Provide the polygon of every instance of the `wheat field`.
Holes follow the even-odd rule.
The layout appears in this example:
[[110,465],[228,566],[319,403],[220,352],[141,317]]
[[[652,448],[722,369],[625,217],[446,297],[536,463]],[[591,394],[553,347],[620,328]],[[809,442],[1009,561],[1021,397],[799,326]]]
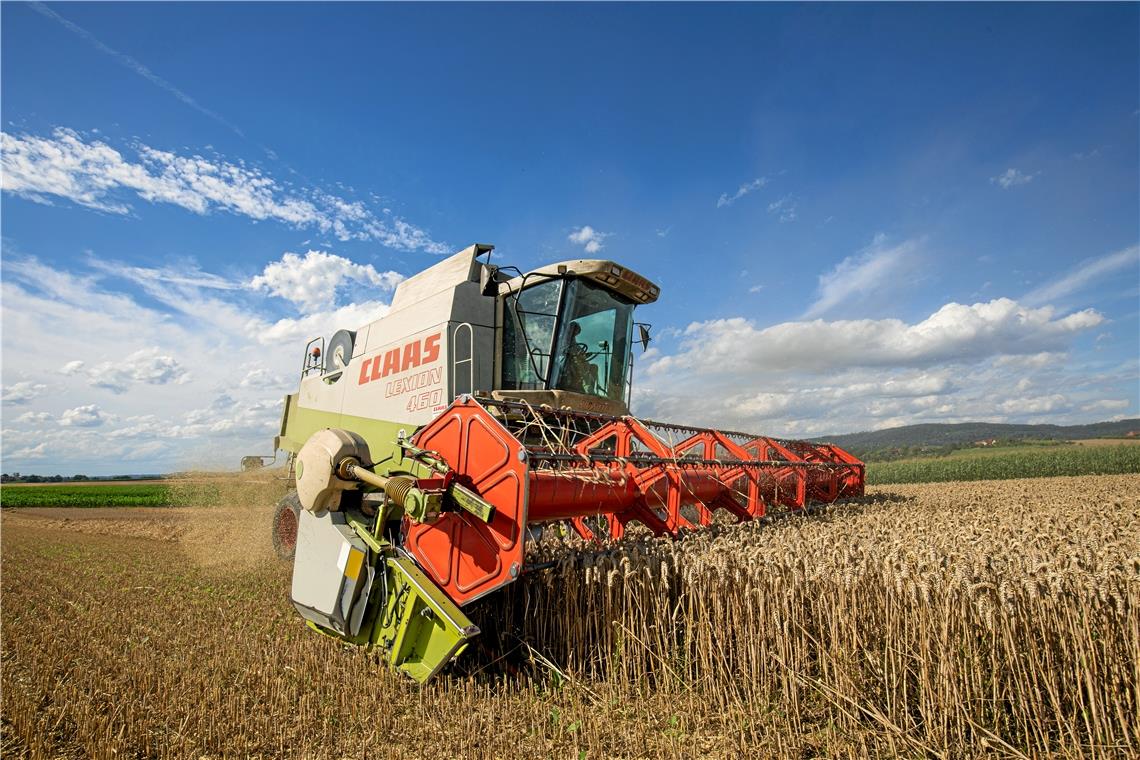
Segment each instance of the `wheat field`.
[[1140,745],[1140,475],[1116,475],[878,487],[864,499],[766,523],[714,527],[678,541],[635,539],[589,554],[553,538],[537,548],[535,559],[556,563],[468,611],[485,632],[457,668],[423,688],[389,674],[376,657],[309,633],[287,603],[288,569],[268,555],[268,510],[279,484],[219,484],[181,496],[187,508],[143,510],[4,512],[2,524],[2,748],[5,757],[422,757],[492,758],[751,757],[1131,757]]

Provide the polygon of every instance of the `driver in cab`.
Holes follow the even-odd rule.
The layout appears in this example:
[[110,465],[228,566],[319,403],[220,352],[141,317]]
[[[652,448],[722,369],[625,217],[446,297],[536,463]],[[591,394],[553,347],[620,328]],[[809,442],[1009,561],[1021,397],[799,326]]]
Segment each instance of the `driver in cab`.
[[575,322],[571,322],[569,330],[569,339],[564,355],[564,365],[561,386],[564,390],[588,394],[595,394],[598,382],[598,367],[590,361],[598,355],[589,352],[586,344],[578,341],[578,337],[581,331],[581,326]]

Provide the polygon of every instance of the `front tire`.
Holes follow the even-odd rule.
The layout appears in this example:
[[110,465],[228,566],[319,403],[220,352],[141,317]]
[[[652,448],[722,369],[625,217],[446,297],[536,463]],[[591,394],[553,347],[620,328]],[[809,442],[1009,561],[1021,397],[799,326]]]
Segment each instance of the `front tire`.
[[298,496],[296,491],[291,491],[276,504],[272,525],[272,539],[275,552],[280,559],[290,561],[294,559],[297,539],[297,532],[301,507]]

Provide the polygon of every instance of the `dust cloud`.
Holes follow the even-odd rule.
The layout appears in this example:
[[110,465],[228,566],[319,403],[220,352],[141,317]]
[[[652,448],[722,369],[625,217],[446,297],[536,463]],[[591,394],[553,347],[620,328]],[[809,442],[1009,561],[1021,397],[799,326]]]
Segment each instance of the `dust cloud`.
[[175,507],[171,514],[176,523],[175,539],[190,560],[200,567],[228,570],[246,570],[278,561],[272,548],[271,529],[275,505],[286,493],[289,487],[282,467],[235,474],[203,473],[187,473],[169,481],[171,504]]

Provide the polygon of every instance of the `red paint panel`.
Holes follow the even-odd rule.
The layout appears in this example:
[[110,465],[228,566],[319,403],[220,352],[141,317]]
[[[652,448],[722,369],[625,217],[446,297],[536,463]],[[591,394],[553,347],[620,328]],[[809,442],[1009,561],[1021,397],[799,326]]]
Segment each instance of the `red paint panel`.
[[405,520],[405,547],[424,570],[456,604],[465,604],[512,581],[522,567],[527,464],[518,457],[522,445],[480,405],[471,400],[457,402],[439,417],[417,433],[413,440],[417,447],[436,452],[455,470],[457,481],[477,493],[496,508],[490,525],[465,512],[446,512],[433,526]]
[[[758,437],[740,445],[716,430],[696,431],[671,448],[633,417],[612,418],[575,447],[582,460],[564,460],[562,467],[530,467],[521,442],[477,401],[460,400],[414,436],[414,445],[438,454],[454,469],[456,480],[496,507],[489,525],[464,512],[447,512],[432,526],[405,521],[405,547],[451,599],[461,605],[512,582],[522,570],[526,524],[568,520],[584,539],[594,535],[581,518],[598,515],[607,517],[611,538],[620,538],[628,521],[639,521],[659,535],[693,527],[680,510],[694,507],[699,523],[708,525],[716,509],[725,509],[741,520],[764,517],[767,504],[779,503],[796,510],[815,500],[828,502],[864,493],[863,463],[838,447]],[[638,464],[637,456],[645,453],[670,461]],[[597,460],[591,455],[602,446],[617,459]]]

